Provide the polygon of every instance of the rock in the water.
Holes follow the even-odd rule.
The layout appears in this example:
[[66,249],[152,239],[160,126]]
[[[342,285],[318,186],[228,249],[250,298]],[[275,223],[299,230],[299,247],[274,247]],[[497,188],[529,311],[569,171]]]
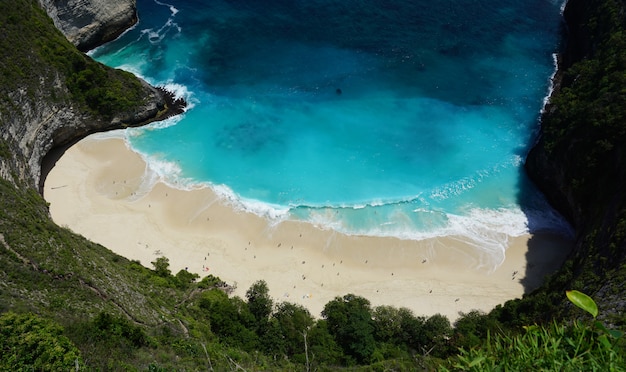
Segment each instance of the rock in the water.
[[137,22],[136,0],[109,0],[105,1],[93,0],[39,0],[41,5],[52,19],[56,27],[81,51],[87,51],[114,39],[131,26]]

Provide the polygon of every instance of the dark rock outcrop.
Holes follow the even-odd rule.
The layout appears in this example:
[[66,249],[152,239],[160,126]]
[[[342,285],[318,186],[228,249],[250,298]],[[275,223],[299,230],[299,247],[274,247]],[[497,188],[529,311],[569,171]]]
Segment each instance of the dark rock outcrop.
[[[611,209],[617,201],[612,199],[614,193],[619,194],[619,185],[623,186],[626,178],[624,153],[616,145],[620,144],[622,131],[614,129],[626,126],[618,111],[610,109],[612,105],[619,106],[620,99],[619,86],[613,86],[608,78],[601,75],[615,72],[624,73],[614,50],[608,53],[602,50],[615,41],[610,40],[614,32],[622,32],[626,22],[624,14],[626,7],[623,1],[582,0],[569,0],[564,12],[567,29],[567,43],[559,59],[559,70],[555,77],[555,89],[542,117],[542,128],[538,142],[531,150],[527,158],[526,168],[530,176],[557,209],[580,231],[593,222],[597,223],[606,216],[603,212]],[[610,111],[613,116],[604,116],[604,110]]]
[[[624,302],[615,300],[623,297],[623,277],[626,273],[626,184],[626,97],[624,89],[626,81],[626,2],[622,0],[569,0],[564,13],[567,29],[567,44],[560,57],[559,70],[555,78],[555,89],[542,117],[540,138],[527,157],[526,169],[530,177],[559,211],[571,222],[577,232],[576,243],[566,273],[561,273],[561,284],[549,290],[554,291],[569,289],[564,284],[586,292],[597,300],[601,307],[609,310],[613,316],[623,317]],[[611,293],[619,296],[607,296]]]
[[136,0],[109,0],[105,1],[93,0],[39,0],[41,5],[52,19],[56,27],[81,51],[86,51],[116,38],[127,29],[137,22]]

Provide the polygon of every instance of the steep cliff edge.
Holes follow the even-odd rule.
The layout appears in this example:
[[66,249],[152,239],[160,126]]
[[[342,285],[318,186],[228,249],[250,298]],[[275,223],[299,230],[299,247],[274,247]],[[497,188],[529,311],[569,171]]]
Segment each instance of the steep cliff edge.
[[2,71],[0,82],[0,176],[16,184],[22,182],[35,187],[39,186],[42,159],[52,148],[65,145],[90,133],[141,124],[167,114],[167,96],[160,90],[154,88],[126,72],[111,69],[94,61],[75,49],[54,26],[35,0],[21,0],[12,3],[0,2],[0,22],[7,37],[0,38],[0,49],[12,52],[0,54],[0,64]]
[[109,0],[105,1],[89,0],[38,0],[41,5],[52,19],[56,27],[81,51],[86,51],[114,39],[137,22],[136,0]]
[[168,301],[181,301],[178,292],[160,296],[165,290],[146,281],[146,269],[137,263],[130,262],[52,222],[45,202],[37,192],[41,174],[42,159],[52,149],[62,147],[90,133],[146,123],[177,112],[179,102],[174,102],[171,95],[138,79],[132,74],[103,66],[77,50],[56,28],[36,0],[0,1],[0,23],[3,33],[0,39],[0,109],[0,313],[7,311],[30,311],[49,316],[69,325],[104,311],[131,319],[134,324],[168,327],[178,333],[180,324],[164,322],[164,317],[171,318],[172,307]]
[[[254,328],[245,328],[255,323],[246,302],[236,297],[231,302],[224,293],[207,289],[219,284],[210,276],[198,284],[183,270],[174,276],[147,269],[138,262],[131,262],[51,222],[46,204],[34,188],[38,182],[41,157],[48,151],[91,132],[144,123],[170,109],[162,94],[127,73],[106,68],[81,54],[65,39],[34,0],[0,1],[0,22],[2,26],[0,70],[0,316],[8,311],[31,312],[59,321],[85,358],[85,370],[236,369],[309,370],[308,355],[297,355],[300,364],[290,364],[283,353],[265,358]],[[624,2],[612,0],[570,0],[566,14],[572,40],[563,56],[558,87],[545,114],[541,139],[528,158],[527,170],[553,202],[578,228],[578,246],[574,258],[563,267],[564,279],[553,280],[537,292],[500,310],[499,317],[515,325],[533,324],[532,313],[552,317],[555,307],[544,307],[545,300],[555,303],[564,298],[562,289],[581,288],[598,300],[602,314],[615,314],[609,320],[614,324],[624,324],[626,270],[623,265],[626,230],[624,191],[625,138],[626,44],[624,37]],[[327,355],[343,355],[323,321],[311,327],[302,322],[304,311],[294,312],[298,317],[285,317],[296,340],[285,345],[300,344],[303,329],[310,329],[308,341],[316,362]],[[428,369],[418,357],[429,348],[420,344],[420,349],[410,350],[405,368],[396,359],[386,366],[379,363],[372,368]],[[249,353],[227,344],[236,337],[225,338],[217,333],[222,318],[235,336],[242,339]],[[272,328],[272,346],[287,339]],[[390,338],[382,344],[390,355],[397,355]],[[459,338],[445,338],[445,348],[459,346]],[[484,322],[486,331],[503,330],[497,323]],[[415,328],[417,321],[407,323],[421,337],[429,328]],[[79,362],[72,359],[66,370],[78,368]],[[1,355],[11,359],[15,348]],[[324,346],[314,345],[315,336]],[[429,330],[443,340],[442,333]],[[309,328],[293,328],[297,323]],[[4,366],[3,370],[20,370]]]
[[540,140],[528,156],[526,167],[529,174],[555,207],[569,219],[577,230],[577,242],[571,262],[568,285],[585,290],[598,299],[604,307],[615,314],[625,309],[625,303],[620,298],[623,293],[624,263],[626,256],[626,157],[626,8],[624,0],[569,0],[564,14],[568,30],[569,40],[561,58],[554,92],[543,116]]

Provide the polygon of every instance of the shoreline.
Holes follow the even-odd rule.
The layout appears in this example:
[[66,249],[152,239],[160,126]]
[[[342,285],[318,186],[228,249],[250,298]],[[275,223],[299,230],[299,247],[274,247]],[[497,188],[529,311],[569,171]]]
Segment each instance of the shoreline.
[[[233,294],[245,298],[245,291],[257,280],[266,280],[274,302],[288,301],[306,306],[314,317],[319,317],[324,305],[336,297],[351,293],[367,298],[373,306],[386,305],[410,308],[417,316],[441,313],[454,322],[460,311],[481,310],[487,312],[497,305],[521,296],[540,285],[544,276],[556,270],[570,252],[571,242],[549,233],[511,237],[504,262],[492,272],[480,268],[482,260],[476,249],[460,237],[451,236],[418,241],[379,237],[351,236],[318,228],[305,222],[285,221],[272,225],[264,218],[234,209],[209,189],[179,190],[158,181],[150,190],[145,190],[146,164],[140,155],[130,150],[122,138],[95,139],[88,136],[69,148],[49,173],[44,185],[44,197],[49,203],[53,220],[131,260],[138,260],[146,267],[159,256],[168,257],[173,274],[184,268],[203,277],[212,274],[237,287]],[[532,236],[534,246],[539,240],[542,252],[531,256],[534,262],[527,262],[528,242]]]

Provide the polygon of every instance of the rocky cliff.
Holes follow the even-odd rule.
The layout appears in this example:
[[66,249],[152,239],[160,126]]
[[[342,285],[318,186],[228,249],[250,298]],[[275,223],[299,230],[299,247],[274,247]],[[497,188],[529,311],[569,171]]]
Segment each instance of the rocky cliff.
[[[119,315],[147,327],[164,326],[164,316],[171,319],[172,310],[167,303],[178,294],[152,284],[138,273],[147,270],[137,263],[132,263],[52,222],[45,202],[36,191],[41,178],[42,160],[52,151],[60,149],[90,133],[141,124],[164,118],[182,102],[174,102],[171,95],[138,79],[132,74],[103,66],[76,49],[55,26],[36,0],[0,1],[0,24],[2,28],[0,62],[0,314],[10,311],[44,313],[71,327],[80,319],[92,318],[102,311]],[[46,365],[24,367],[2,362],[13,357],[3,351],[0,357],[0,370],[41,369],[53,368]],[[90,369],[109,370],[111,366],[95,366]],[[174,324],[170,329],[178,330],[180,325]],[[98,348],[102,347],[102,340],[98,339]],[[112,355],[111,360],[120,359]]]
[[[562,55],[554,93],[543,117],[541,136],[529,155],[526,165],[529,174],[550,200],[576,227],[578,238],[573,260],[567,265],[568,279],[552,289],[556,298],[562,298],[562,289],[573,286],[601,297],[607,307],[619,310],[625,306],[619,302],[626,271],[623,264],[626,253],[626,157],[624,151],[626,140],[626,58],[625,5],[623,0],[569,0],[565,11],[569,40]],[[0,2],[0,23],[13,38],[0,38],[0,48],[13,52],[0,55],[0,63],[3,73],[0,78],[0,176],[16,184],[39,185],[41,160],[51,149],[65,145],[89,133],[143,123],[160,115],[168,107],[163,94],[132,76],[102,66],[76,51],[52,25],[35,0]],[[72,8],[78,15],[74,22],[70,16],[65,31],[67,35],[89,11],[78,10],[88,2],[40,0],[57,21]],[[95,32],[95,24],[105,21],[101,19],[89,27],[91,34],[114,35],[122,30]],[[114,97],[98,95],[103,91],[117,92]]]
[[[68,144],[91,133],[140,124],[167,115],[167,95],[128,73],[111,69],[96,62],[74,48],[54,26],[35,0],[18,0],[17,2],[0,2],[0,22],[3,26],[3,32],[13,37],[0,38],[0,49],[12,52],[0,54],[1,77],[0,83],[0,176],[16,184],[25,183],[36,188],[40,185],[42,159],[51,149]],[[70,5],[76,2],[53,1],[54,4]]]
[[93,0],[38,0],[41,5],[52,19],[55,25],[79,50],[86,51],[104,43],[113,40],[128,28],[137,22],[136,0],[109,0],[105,1]]
[[556,77],[556,88],[542,118],[540,139],[527,158],[526,168],[530,176],[558,210],[568,218],[577,230],[577,243],[568,269],[570,278],[565,285],[584,290],[598,299],[605,308],[616,314],[625,309],[625,305],[620,298],[623,294],[626,252],[626,165],[626,44],[626,3],[622,0],[568,0],[564,15],[567,25],[568,41],[560,59],[559,72]]
[[626,64],[626,39],[623,35],[626,27],[625,5],[623,0],[569,0],[564,14],[567,25],[568,41],[560,60],[559,72],[556,77],[556,88],[543,116],[541,134],[538,143],[531,151],[527,159],[526,168],[531,176],[553,203],[573,224],[580,233],[592,226],[613,221],[626,205],[621,191],[626,184],[625,155],[621,147],[626,141],[626,95],[624,91]]

